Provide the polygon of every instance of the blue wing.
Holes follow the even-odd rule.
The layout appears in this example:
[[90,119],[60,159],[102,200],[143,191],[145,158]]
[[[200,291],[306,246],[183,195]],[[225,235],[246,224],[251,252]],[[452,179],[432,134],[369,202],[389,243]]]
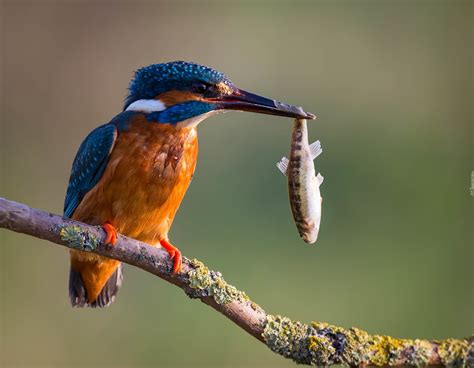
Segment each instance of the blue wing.
[[84,196],[90,190],[95,186],[102,176],[107,165],[109,157],[117,137],[117,128],[111,123],[99,127],[94,130],[88,135],[79,148],[73,163],[64,206],[64,217],[71,217]]

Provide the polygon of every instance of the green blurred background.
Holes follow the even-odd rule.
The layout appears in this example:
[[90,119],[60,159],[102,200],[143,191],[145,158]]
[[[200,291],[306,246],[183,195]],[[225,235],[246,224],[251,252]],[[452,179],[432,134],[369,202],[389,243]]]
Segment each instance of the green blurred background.
[[[292,122],[288,119],[244,113],[230,113],[210,119],[199,126],[200,152],[196,175],[174,223],[170,238],[189,257],[196,257],[223,273],[226,279],[246,292],[272,314],[282,314],[306,322],[316,320],[401,337],[445,338],[467,336],[473,332],[473,199],[469,193],[473,156],[472,1],[290,1],[284,2],[110,1],[2,1],[2,69],[1,196],[60,214],[71,163],[80,143],[87,133],[119,112],[133,71],[143,65],[182,59],[210,65],[226,73],[239,87],[289,103],[300,104],[320,118],[309,126],[311,139],[321,139],[325,151],[315,164],[325,177],[322,227],[318,244],[309,247],[299,239],[288,205],[286,183],[274,163],[288,152]],[[202,303],[188,299],[182,291],[138,269],[126,266],[124,284],[115,303],[106,310],[73,310],[67,299],[68,255],[64,248],[21,235],[1,230],[1,361],[5,367],[291,367],[292,363],[281,358]]]

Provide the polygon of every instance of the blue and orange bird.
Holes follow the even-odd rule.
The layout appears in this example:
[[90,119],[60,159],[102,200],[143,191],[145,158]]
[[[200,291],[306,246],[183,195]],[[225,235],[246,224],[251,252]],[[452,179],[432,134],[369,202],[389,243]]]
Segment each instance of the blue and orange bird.
[[[130,84],[123,111],[106,124],[98,127],[89,134],[80,146],[73,163],[64,206],[64,216],[93,225],[101,225],[107,235],[104,243],[114,245],[120,233],[155,246],[161,245],[169,254],[174,263],[173,272],[179,272],[181,265],[181,252],[168,240],[168,234],[174,218],[191,180],[195,169],[198,150],[197,125],[211,115],[228,110],[237,110],[290,117],[312,119],[314,115],[304,112],[301,108],[285,104],[238,89],[225,75],[211,68],[193,63],[179,61],[151,65],[138,70]],[[70,301],[74,307],[104,307],[112,303],[122,282],[121,262],[90,253],[71,249],[69,288]]]

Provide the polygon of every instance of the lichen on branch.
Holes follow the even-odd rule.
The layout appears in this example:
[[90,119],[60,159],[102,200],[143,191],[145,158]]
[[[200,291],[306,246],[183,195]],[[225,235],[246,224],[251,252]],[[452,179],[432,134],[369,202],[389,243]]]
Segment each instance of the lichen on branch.
[[267,315],[267,322],[263,334],[265,342],[272,351],[291,359],[298,363],[319,366],[326,366],[336,364],[341,364],[351,366],[410,366],[421,367],[431,365],[441,365],[449,367],[469,367],[474,366],[474,336],[464,339],[449,339],[442,341],[415,340],[394,338],[389,336],[371,335],[365,331],[355,328],[346,329],[326,323],[312,322],[310,326],[297,321],[293,321],[286,317]]
[[85,230],[79,226],[75,225],[69,225],[65,226],[54,227],[51,231],[58,232],[61,239],[67,243],[68,243],[71,248],[88,252],[95,250],[100,243],[100,239],[93,233],[89,231]]
[[229,303],[235,300],[242,302],[251,300],[244,292],[239,290],[234,286],[227,283],[223,278],[221,273],[210,270],[203,263],[196,259],[191,259],[190,264],[194,267],[188,272],[189,282],[189,286],[195,291],[187,294],[195,298],[199,298],[211,296],[217,304],[221,305]]
[[263,342],[273,351],[300,364],[323,366],[338,364],[353,366],[418,366],[437,365],[463,367],[474,367],[474,337],[437,341],[402,339],[370,334],[356,328],[345,329],[325,323],[313,322],[309,325],[283,317],[268,314],[242,291],[227,283],[219,272],[212,271],[197,259],[189,260],[184,257],[181,273],[175,274],[171,272],[173,265],[166,252],[133,239],[120,235],[115,246],[111,247],[104,244],[105,234],[100,227],[92,226],[35,209],[19,203],[0,198],[0,227],[50,241],[70,248],[94,253],[130,264],[153,274],[179,287],[193,298],[197,298],[225,316],[254,337]]

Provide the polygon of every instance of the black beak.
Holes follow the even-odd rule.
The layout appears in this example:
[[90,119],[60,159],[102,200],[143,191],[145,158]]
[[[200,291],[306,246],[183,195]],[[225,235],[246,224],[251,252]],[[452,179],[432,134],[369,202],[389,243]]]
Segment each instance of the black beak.
[[218,109],[247,111],[251,112],[303,119],[316,119],[315,115],[310,113],[304,112],[302,108],[282,103],[278,101],[270,99],[239,89],[235,89],[232,94],[223,96],[212,100],[212,102],[216,104]]

